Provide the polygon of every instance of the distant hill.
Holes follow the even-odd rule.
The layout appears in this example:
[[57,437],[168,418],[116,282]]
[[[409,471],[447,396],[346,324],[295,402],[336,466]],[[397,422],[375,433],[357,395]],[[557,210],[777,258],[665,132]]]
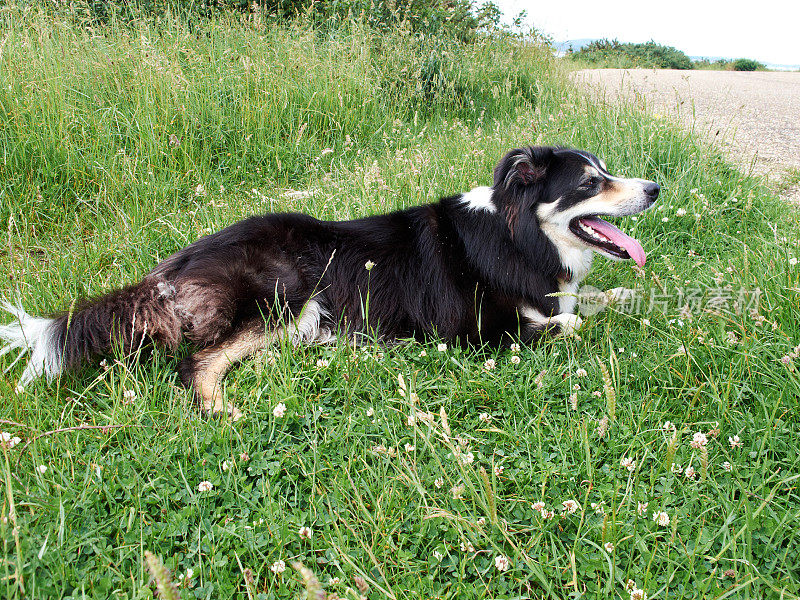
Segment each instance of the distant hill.
[[562,55],[568,51],[570,47],[576,52],[585,46],[590,44],[598,40],[598,38],[581,38],[583,39],[566,40],[568,41],[554,43],[553,45],[558,55]]

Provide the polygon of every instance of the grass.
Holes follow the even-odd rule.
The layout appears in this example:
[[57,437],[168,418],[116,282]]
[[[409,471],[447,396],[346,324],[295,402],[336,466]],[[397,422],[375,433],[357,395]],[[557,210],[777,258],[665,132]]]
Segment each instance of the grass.
[[[558,143],[587,148],[604,158],[613,172],[658,180],[664,190],[658,208],[622,225],[641,240],[650,257],[643,272],[598,258],[587,284],[603,289],[625,285],[664,309],[607,310],[586,318],[580,339],[559,340],[517,352],[436,346],[291,348],[285,344],[233,371],[225,391],[248,416],[237,424],[202,417],[172,373],[178,357],[159,352],[137,363],[120,356],[14,394],[19,364],[0,383],[2,428],[23,441],[2,452],[0,587],[7,598],[150,598],[154,591],[144,552],[162,558],[183,598],[291,598],[304,592],[304,578],[289,565],[305,563],[331,594],[377,598],[629,598],[628,579],[652,598],[792,598],[798,596],[798,417],[800,321],[797,212],[690,135],[633,107],[593,103],[571,88],[543,49],[502,38],[464,47],[373,34],[359,26],[325,37],[303,27],[218,21],[190,31],[166,17],[159,27],[86,29],[69,16],[5,6],[0,63],[0,213],[3,221],[2,296],[19,296],[30,313],[47,313],[140,277],[167,255],[199,236],[257,211],[302,209],[322,218],[344,218],[416,204],[491,182],[491,167],[506,149],[524,143]],[[735,308],[740,291],[757,289],[760,301]],[[707,435],[706,449],[689,446],[697,430]],[[547,519],[533,505],[539,501],[556,514]],[[661,510],[670,518],[664,527],[652,519]],[[561,509],[569,499],[579,504],[574,514]],[[695,468],[694,480],[674,466]]]

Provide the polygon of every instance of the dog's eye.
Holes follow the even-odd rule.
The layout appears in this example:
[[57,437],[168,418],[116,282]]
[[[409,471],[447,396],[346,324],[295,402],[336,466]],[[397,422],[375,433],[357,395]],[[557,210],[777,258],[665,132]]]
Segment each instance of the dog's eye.
[[600,177],[590,177],[590,178],[581,183],[579,187],[583,189],[591,189],[599,185],[602,181]]

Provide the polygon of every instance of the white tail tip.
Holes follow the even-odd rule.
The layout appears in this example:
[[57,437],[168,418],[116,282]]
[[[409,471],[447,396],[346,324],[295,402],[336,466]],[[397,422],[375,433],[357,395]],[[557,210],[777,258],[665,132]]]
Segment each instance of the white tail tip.
[[1,301],[0,308],[13,316],[17,321],[6,325],[0,325],[0,340],[5,343],[0,349],[0,356],[19,350],[16,359],[6,368],[7,372],[26,354],[30,351],[30,358],[27,365],[22,374],[16,388],[17,393],[24,391],[24,387],[34,379],[43,375],[50,380],[62,372],[62,355],[54,336],[54,319],[34,317],[30,315],[19,305],[14,305],[7,301]]

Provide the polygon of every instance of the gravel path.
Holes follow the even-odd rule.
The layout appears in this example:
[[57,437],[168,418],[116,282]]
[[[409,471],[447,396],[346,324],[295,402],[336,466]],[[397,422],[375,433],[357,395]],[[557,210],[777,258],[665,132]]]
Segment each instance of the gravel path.
[[[752,163],[755,173],[766,175],[778,190],[792,169],[800,170],[800,72],[746,72],[631,69],[594,69],[575,72],[576,80],[585,82],[610,98],[625,97],[642,97],[653,112],[671,113],[687,126],[693,126],[708,139],[720,144],[732,161],[748,169]],[[800,184],[781,192],[783,196],[800,205]]]

